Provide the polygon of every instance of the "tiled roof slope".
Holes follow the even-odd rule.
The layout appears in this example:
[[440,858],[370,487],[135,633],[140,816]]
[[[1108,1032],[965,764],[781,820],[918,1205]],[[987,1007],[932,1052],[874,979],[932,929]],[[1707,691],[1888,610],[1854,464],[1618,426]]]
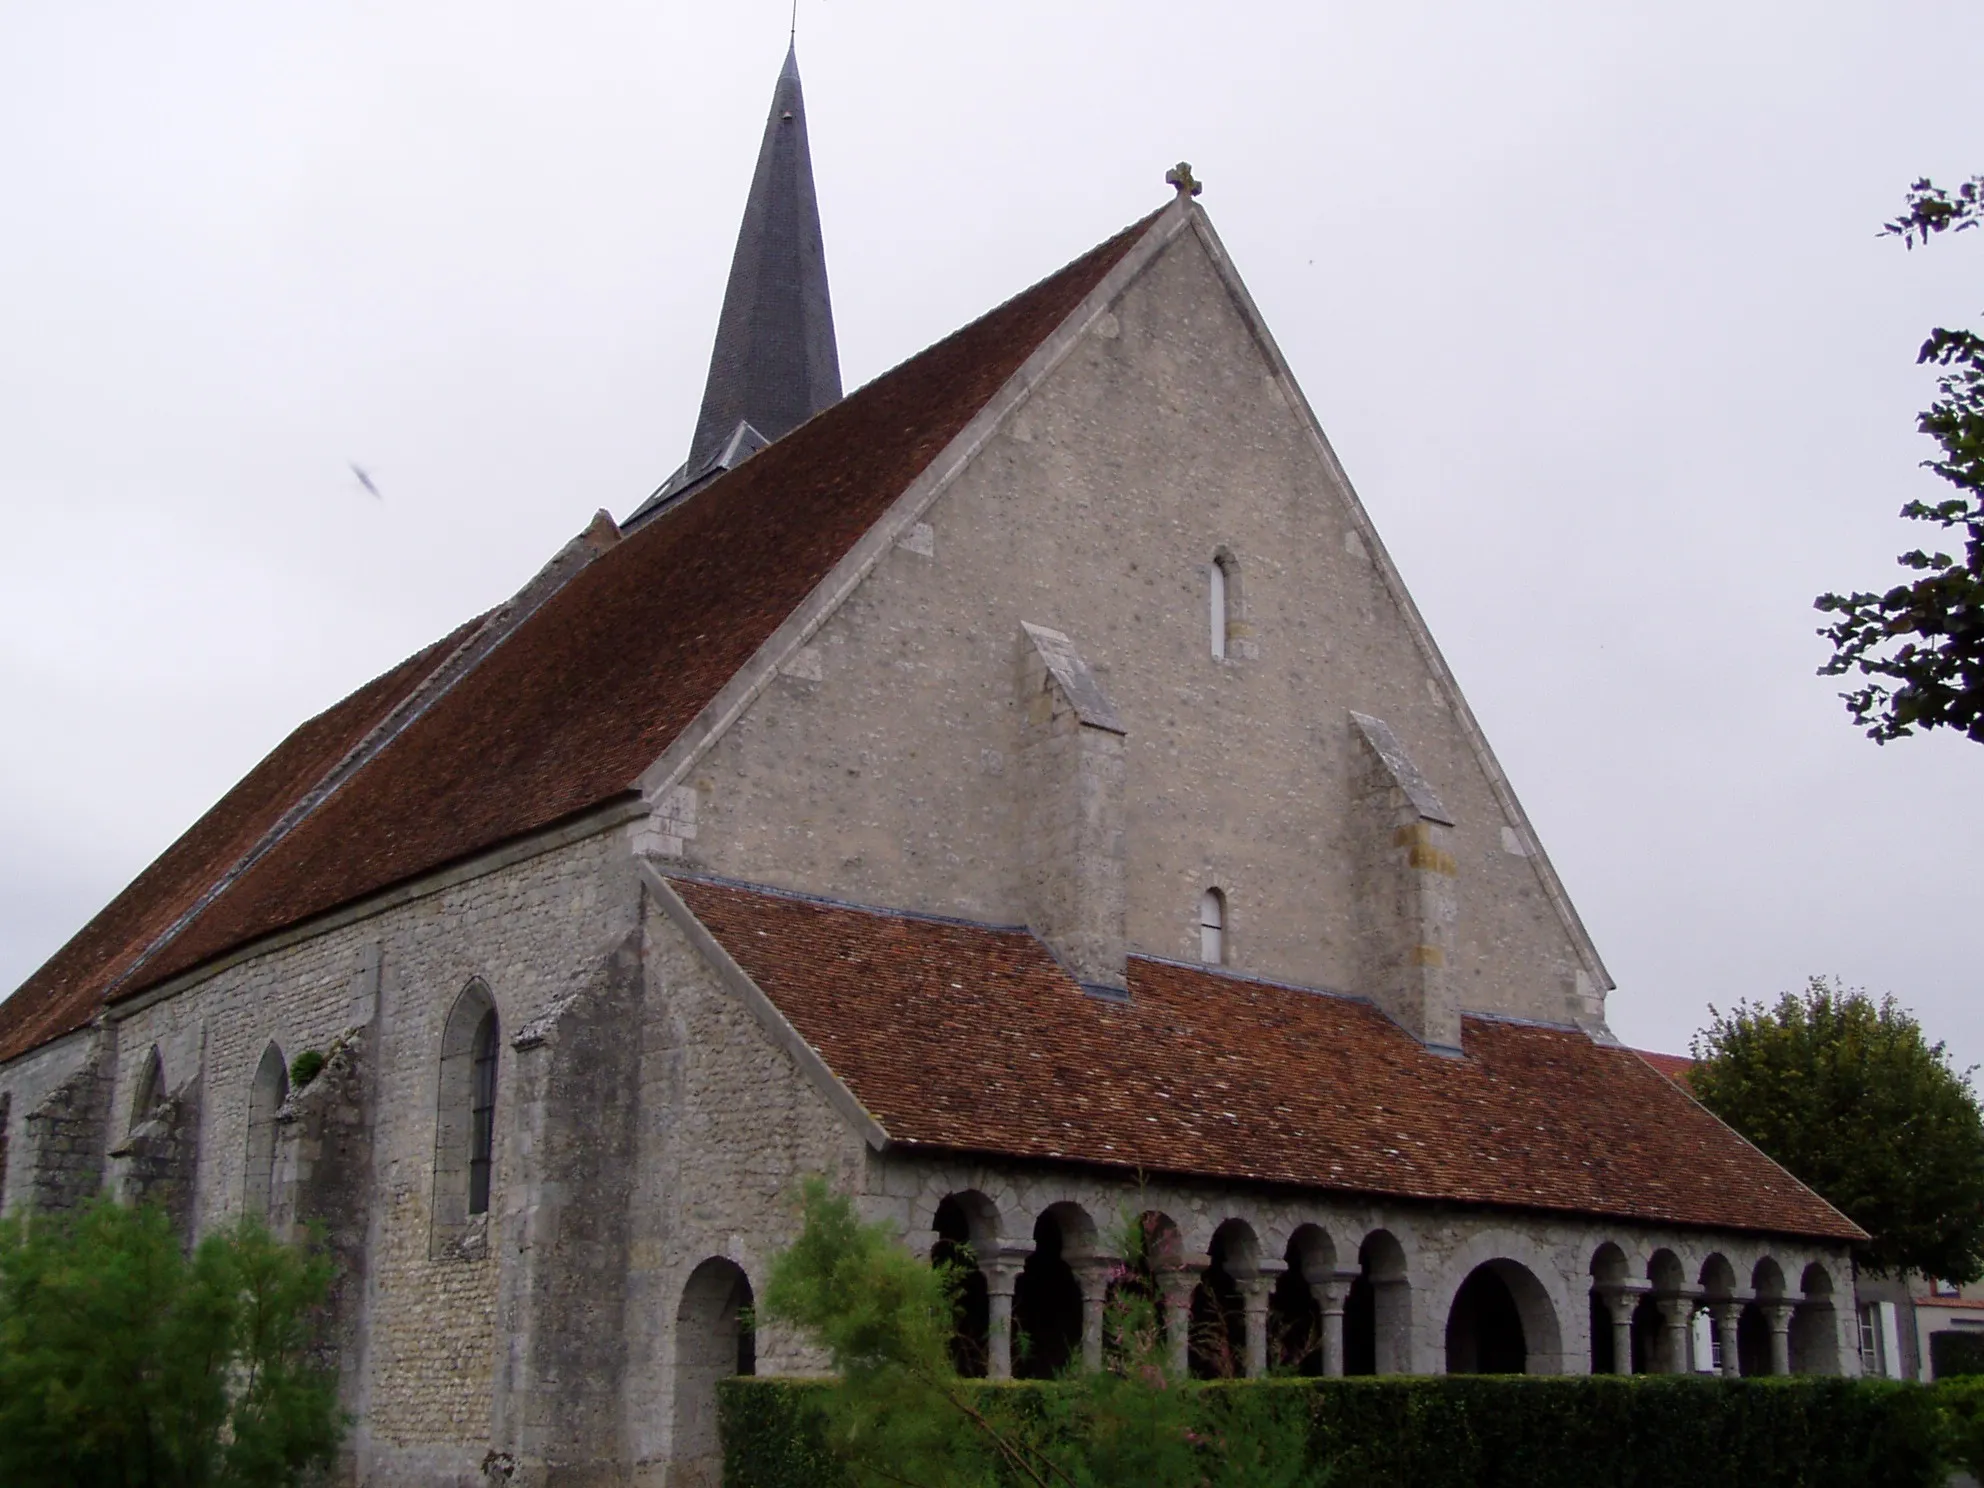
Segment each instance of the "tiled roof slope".
[[1028,932],[914,918],[696,880],[671,880],[691,910],[896,1142],[935,1148],[1388,1195],[1839,1239],[1861,1238],[1856,1227],[1627,1050],[1596,1045],[1582,1031],[1465,1018],[1463,1060],[1432,1055],[1366,1002],[1132,957],[1127,1004],[1087,996]]
[[[548,826],[623,795],[880,516],[1116,264],[1152,221],[1146,217],[1054,275],[843,400],[674,509],[643,525],[586,567],[218,897],[116,994],[134,993],[243,944],[463,857]],[[95,935],[108,910],[53,961],[74,965],[62,980],[65,1025],[29,1020],[28,988],[0,1005],[0,1058],[15,1054],[87,1020],[117,974],[98,957],[70,953]],[[120,897],[123,917],[164,928],[239,856],[206,851],[166,884],[143,878]],[[317,770],[293,769],[252,794],[273,820],[337,758],[330,752]],[[254,776],[215,809],[226,814]]]
[[1688,1083],[1688,1076],[1695,1062],[1689,1057],[1636,1049],[1635,1053],[1661,1074],[1685,1087]]
[[354,692],[341,702],[300,726],[0,1005],[0,1060],[7,1060],[90,1022],[108,989],[319,781],[445,659],[469,627],[464,628]]

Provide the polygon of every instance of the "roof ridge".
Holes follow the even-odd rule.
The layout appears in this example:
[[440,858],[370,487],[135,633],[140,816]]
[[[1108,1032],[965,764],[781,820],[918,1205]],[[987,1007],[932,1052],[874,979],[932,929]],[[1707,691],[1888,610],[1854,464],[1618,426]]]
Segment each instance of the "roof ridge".
[[795,902],[889,918],[978,930],[1001,934],[1033,934],[1025,923],[1000,923],[848,900],[706,872],[691,872],[669,867],[658,870],[665,879],[696,883]]
[[104,988],[104,1001],[115,1001],[118,992],[248,871],[481,662],[574,575],[618,540],[618,529],[602,509],[584,531],[569,541],[512,598],[483,613],[460,642],[244,851],[181,914],[138,953]]
[[[0,1049],[8,1059],[89,1022],[114,984],[121,1001],[240,947],[497,844],[526,837],[631,789],[714,717],[731,685],[909,494],[938,488],[971,458],[1019,384],[1029,387],[1071,319],[1130,262],[1164,208],[1126,228],[886,373],[667,511],[565,573],[559,557],[511,602],[461,628],[418,660],[369,685],[288,738],[176,840],[161,859],[88,920],[0,1009]],[[590,533],[620,535],[602,514]]]

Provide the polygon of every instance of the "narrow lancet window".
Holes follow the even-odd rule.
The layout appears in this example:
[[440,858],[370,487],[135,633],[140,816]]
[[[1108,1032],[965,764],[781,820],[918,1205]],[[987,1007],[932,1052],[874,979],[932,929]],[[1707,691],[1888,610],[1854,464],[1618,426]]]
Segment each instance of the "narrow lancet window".
[[266,1215],[273,1211],[274,1170],[278,1131],[276,1116],[288,1097],[289,1083],[287,1068],[280,1048],[273,1042],[266,1047],[252,1081],[249,1094],[244,1208],[251,1214]]
[[1223,964],[1225,957],[1225,897],[1221,890],[1211,887],[1202,896],[1200,910],[1200,946],[1201,960],[1207,964]]
[[473,1214],[487,1213],[489,1206],[491,1166],[492,1162],[498,1049],[497,1015],[492,1007],[483,1017],[476,1030],[473,1055],[471,1116],[471,1142],[468,1213]]
[[497,1085],[500,1053],[500,1018],[489,988],[478,978],[462,990],[447,1016],[442,1034],[435,1146],[433,1221],[430,1255],[437,1259],[449,1254],[474,1255],[487,1237],[478,1217],[489,1213],[493,1191]]
[[1213,659],[1225,660],[1228,654],[1230,560],[1223,555],[1215,558],[1209,569],[1210,625],[1210,649]]
[[162,1060],[157,1046],[153,1046],[141,1071],[133,1102],[130,1125],[134,1129],[150,1118],[165,1098],[165,1087]]

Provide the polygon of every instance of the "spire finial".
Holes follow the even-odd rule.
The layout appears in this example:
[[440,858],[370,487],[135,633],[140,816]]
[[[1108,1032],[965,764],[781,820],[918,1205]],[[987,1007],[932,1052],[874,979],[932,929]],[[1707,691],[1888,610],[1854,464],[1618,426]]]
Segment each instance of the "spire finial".
[[796,46],[796,20],[798,4],[798,0],[792,0],[791,11],[791,21],[789,39],[792,44]]
[[1165,182],[1174,186],[1180,199],[1189,197],[1196,198],[1203,193],[1203,184],[1194,177],[1189,163],[1181,161],[1166,173]]

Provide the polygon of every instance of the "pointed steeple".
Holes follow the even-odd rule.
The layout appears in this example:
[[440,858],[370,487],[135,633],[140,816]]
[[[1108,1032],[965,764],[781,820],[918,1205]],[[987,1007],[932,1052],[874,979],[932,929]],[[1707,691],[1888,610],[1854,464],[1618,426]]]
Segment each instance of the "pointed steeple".
[[796,49],[790,49],[777,82],[732,263],[704,397],[688,461],[678,480],[693,481],[718,461],[726,467],[841,399],[842,389]]

